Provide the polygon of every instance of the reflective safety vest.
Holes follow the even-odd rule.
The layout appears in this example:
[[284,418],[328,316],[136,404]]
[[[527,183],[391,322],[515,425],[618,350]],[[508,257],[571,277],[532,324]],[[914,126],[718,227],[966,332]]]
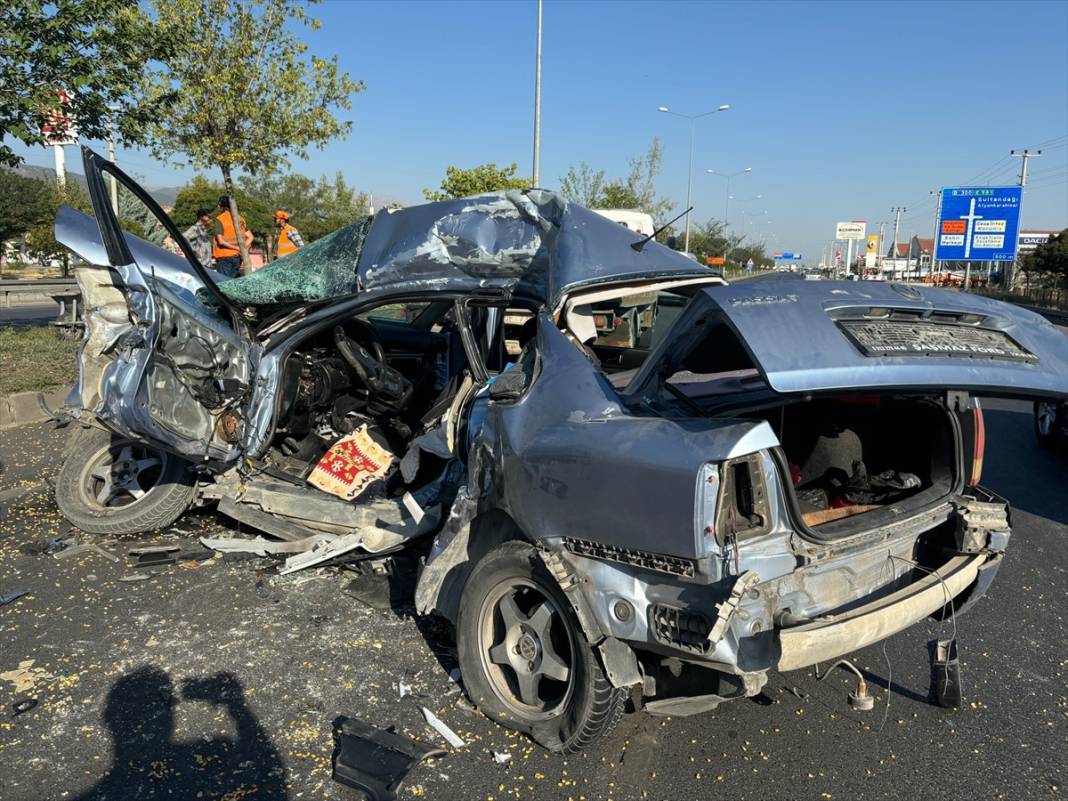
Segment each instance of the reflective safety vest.
[[[238,245],[238,236],[229,211],[224,211],[215,218],[216,222],[222,227],[222,237],[224,241],[233,247],[221,247],[215,240],[214,235],[212,241],[212,255],[215,259],[239,256],[240,252]],[[246,229],[243,218],[241,229]]]
[[291,238],[291,232],[296,230],[291,225],[287,224],[281,228],[278,236],[276,250],[276,256],[281,257],[290,254],[298,250],[298,246]]

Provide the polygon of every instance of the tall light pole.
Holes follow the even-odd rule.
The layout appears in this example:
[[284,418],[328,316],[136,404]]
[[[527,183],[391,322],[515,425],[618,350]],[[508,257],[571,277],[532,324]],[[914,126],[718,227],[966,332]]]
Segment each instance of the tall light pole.
[[[111,113],[108,119],[108,158],[112,163],[116,163],[114,113],[120,109],[117,105],[109,105],[108,109]],[[118,187],[117,180],[114,175],[109,175],[110,181],[110,195],[112,207],[114,213],[117,219],[119,215],[118,196]]]
[[729,219],[730,183],[732,178],[741,175],[751,173],[753,168],[747,167],[742,170],[731,173],[722,173],[708,168],[706,172],[710,174],[726,178],[726,193],[724,223],[724,235],[727,241],[725,248],[724,258],[726,259],[729,253],[730,248],[729,231]]
[[901,214],[908,210],[904,207],[893,207],[890,211],[895,214],[895,218],[893,239],[892,256],[894,260],[893,277],[896,277],[897,267],[897,253],[896,248],[897,246]]
[[[687,209],[691,208],[694,146],[695,126],[696,120],[716,113],[725,111],[730,108],[730,104],[724,104],[713,110],[694,115],[689,115],[672,111],[666,106],[659,106],[657,111],[680,117],[689,120],[690,126],[690,140],[688,174],[687,198],[686,205]],[[689,254],[689,246],[691,215],[687,213],[685,231],[684,253]]]
[[542,0],[538,0],[537,5],[536,63],[535,81],[534,116],[534,136],[532,182],[532,186],[538,187],[540,180],[540,128],[541,106],[541,70],[542,38]]

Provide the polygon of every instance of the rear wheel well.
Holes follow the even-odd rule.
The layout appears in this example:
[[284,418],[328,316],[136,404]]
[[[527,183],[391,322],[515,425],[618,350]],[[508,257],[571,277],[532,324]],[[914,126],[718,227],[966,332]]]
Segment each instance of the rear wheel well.
[[532,541],[503,509],[492,509],[473,519],[457,533],[434,560],[425,566],[419,578],[416,593],[416,605],[420,613],[436,612],[455,624],[458,616],[460,600],[464,587],[473,568],[483,556],[499,544],[510,541]]

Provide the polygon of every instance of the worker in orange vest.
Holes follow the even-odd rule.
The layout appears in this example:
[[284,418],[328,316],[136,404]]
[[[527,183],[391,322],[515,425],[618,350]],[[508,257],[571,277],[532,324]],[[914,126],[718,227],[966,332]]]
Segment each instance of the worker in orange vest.
[[[212,242],[212,256],[215,261],[215,269],[230,277],[237,277],[241,271],[241,262],[237,230],[230,211],[229,197],[224,195],[219,198],[218,209],[220,213],[214,218],[214,234]],[[246,249],[250,248],[253,240],[253,235],[242,216],[240,226]]]
[[275,252],[278,258],[282,257],[295,252],[304,246],[303,240],[298,230],[289,223],[290,215],[281,209],[274,213],[274,221],[277,232],[277,238]]

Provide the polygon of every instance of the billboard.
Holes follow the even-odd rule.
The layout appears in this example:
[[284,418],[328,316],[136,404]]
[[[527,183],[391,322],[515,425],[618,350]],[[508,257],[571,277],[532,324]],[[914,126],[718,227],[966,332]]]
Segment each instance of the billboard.
[[802,260],[802,254],[785,251],[780,252],[776,252],[773,258],[776,260],[795,260],[799,261]]
[[1003,187],[968,187],[946,188],[942,189],[940,214],[936,225],[935,260],[1012,261],[1016,259],[1022,189],[1018,186]]
[[865,268],[875,268],[877,260],[879,241],[879,236],[875,234],[867,236],[865,259]]
[[1058,231],[1047,231],[1021,230],[1018,239],[1018,252],[1022,254],[1032,252],[1040,245],[1048,243],[1050,240],[1057,236]]
[[861,240],[865,239],[866,231],[866,221],[849,221],[847,222],[838,222],[836,226],[836,240]]
[[57,90],[55,94],[57,99],[56,105],[47,111],[41,127],[41,132],[48,144],[57,145],[71,145],[77,143],[77,132],[73,124],[73,119],[67,114],[67,107],[71,97],[63,90]]

